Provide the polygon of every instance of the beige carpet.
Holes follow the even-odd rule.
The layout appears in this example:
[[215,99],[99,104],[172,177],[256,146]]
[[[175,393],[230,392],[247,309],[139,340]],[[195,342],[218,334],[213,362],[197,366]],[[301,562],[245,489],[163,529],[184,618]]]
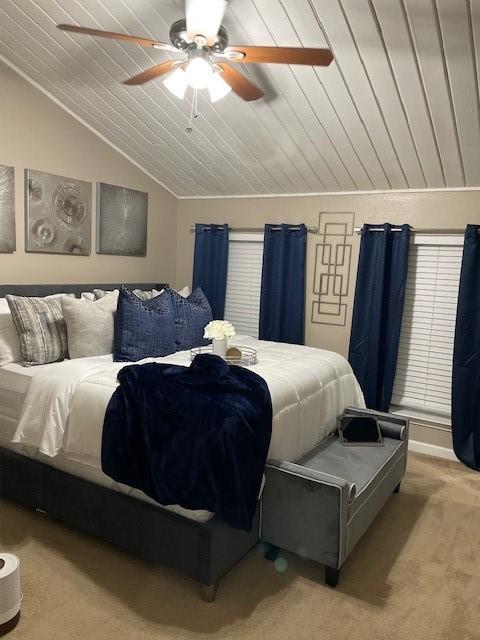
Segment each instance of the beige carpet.
[[20,624],[8,637],[12,640],[65,640],[184,639],[208,637],[223,639],[289,640],[386,639],[418,640],[440,639],[465,640],[480,638],[480,475],[454,463],[412,455],[401,493],[393,496],[345,565],[340,585],[335,591],[323,585],[323,568],[285,553],[288,569],[281,574],[255,550],[222,580],[215,604],[205,604],[199,600],[196,583],[162,567],[151,567],[115,549],[76,532],[43,516],[11,503],[0,503],[0,548],[17,553],[21,557],[24,599]]

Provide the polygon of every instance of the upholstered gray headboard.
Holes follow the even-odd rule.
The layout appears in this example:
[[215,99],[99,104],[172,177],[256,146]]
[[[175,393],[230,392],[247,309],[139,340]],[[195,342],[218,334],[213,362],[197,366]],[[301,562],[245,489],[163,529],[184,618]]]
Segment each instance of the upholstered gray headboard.
[[[82,292],[92,291],[95,288],[106,290],[110,290],[121,287],[119,283],[99,283],[87,284],[48,284],[6,285],[0,285],[0,298],[4,297],[8,294],[24,296],[45,296],[57,293],[74,293],[78,298]],[[154,288],[159,290],[169,285],[160,283],[124,283],[130,289],[136,289],[149,290]]]

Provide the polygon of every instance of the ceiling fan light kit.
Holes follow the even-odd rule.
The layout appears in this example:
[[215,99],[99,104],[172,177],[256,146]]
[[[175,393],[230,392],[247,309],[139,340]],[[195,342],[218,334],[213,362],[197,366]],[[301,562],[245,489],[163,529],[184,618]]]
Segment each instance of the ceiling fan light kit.
[[195,57],[188,62],[185,72],[188,84],[194,89],[200,90],[201,89],[206,89],[213,75],[211,64],[203,58],[199,57]]
[[[218,102],[232,91],[243,100],[250,101],[258,100],[264,96],[264,92],[233,66],[237,63],[253,64],[260,63],[293,64],[313,66],[327,66],[334,60],[330,50],[322,49],[237,45],[229,46],[227,30],[221,25],[227,6],[227,0],[186,0],[186,19],[175,21],[170,30],[170,44],[146,38],[64,24],[56,25],[63,31],[122,41],[181,55],[181,59],[165,61],[125,81],[126,85],[137,86],[164,76],[163,85],[178,98],[183,100],[189,87],[193,88],[192,112],[197,117],[197,91],[207,89],[211,102]],[[191,124],[187,130],[191,131]]]
[[208,86],[208,89],[211,102],[214,103],[220,100],[225,97],[232,91],[232,87],[222,78],[219,72],[215,70],[211,79]]
[[166,88],[179,99],[184,99],[188,86],[195,90],[208,88],[208,90],[211,102],[214,103],[226,96],[233,89],[222,78],[218,69],[198,58],[189,63],[186,69],[178,68],[171,73],[163,82]]
[[175,96],[180,99],[184,99],[188,86],[187,74],[182,68],[178,68],[169,75],[163,82],[166,88]]

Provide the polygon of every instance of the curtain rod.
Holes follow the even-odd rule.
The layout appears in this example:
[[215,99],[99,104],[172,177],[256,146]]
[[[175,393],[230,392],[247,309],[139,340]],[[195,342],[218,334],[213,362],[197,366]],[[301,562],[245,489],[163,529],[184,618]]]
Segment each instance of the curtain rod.
[[[458,234],[464,234],[466,229],[456,229],[422,228],[418,228],[416,229],[412,227],[411,230],[412,233],[435,234],[451,234],[449,235]],[[381,227],[372,227],[368,230],[376,232],[382,232],[385,230]],[[356,234],[361,234],[363,227],[358,227],[354,229]],[[390,231],[396,232],[401,231],[401,229],[393,227]]]
[[[259,233],[264,232],[264,227],[260,228],[260,227],[255,228],[251,227],[247,228],[247,227],[243,228],[237,227],[239,228],[232,228],[228,229],[232,232],[253,233]],[[313,234],[318,234],[318,227],[314,226],[310,226],[312,227],[307,227],[307,232]],[[273,226],[273,230],[280,230],[281,226]],[[190,232],[193,233],[195,232],[195,226],[190,227]],[[301,228],[298,226],[293,226],[291,230],[297,230]],[[210,228],[208,224],[203,228]]]

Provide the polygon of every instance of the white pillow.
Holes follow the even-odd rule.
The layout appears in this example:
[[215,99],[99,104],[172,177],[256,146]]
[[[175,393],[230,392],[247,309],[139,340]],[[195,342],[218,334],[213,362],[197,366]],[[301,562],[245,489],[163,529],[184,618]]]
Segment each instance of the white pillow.
[[6,299],[0,299],[0,366],[3,366],[12,362],[18,362],[22,358],[21,353],[20,340]]
[[97,289],[93,289],[94,297],[95,300],[99,300],[111,293],[116,293],[118,297],[119,291],[118,289],[110,290],[106,291],[106,290]]
[[[149,300],[156,297],[166,291],[163,289],[159,291],[153,288],[152,291],[141,291],[140,289],[136,289],[132,292],[143,300]],[[188,286],[186,286],[177,292],[180,296],[184,298],[188,298],[190,294],[190,290]]]
[[178,294],[184,298],[188,298],[190,295],[190,290],[188,286],[186,286],[182,289],[177,291]]
[[[188,286],[186,286],[182,289],[177,291],[177,292],[180,296],[184,298],[188,298],[190,295],[190,290]],[[163,293],[166,290],[162,289],[160,292],[154,289],[152,291],[152,296],[150,297],[155,297]],[[135,293],[140,290],[134,290],[134,294]]]
[[155,289],[149,290],[134,289],[133,292],[135,295],[143,301],[147,301],[152,299],[163,293],[163,290],[159,291]]
[[[153,289],[150,291],[143,291],[139,289],[134,289],[133,292],[138,297],[143,300],[149,300],[156,297],[164,292],[164,289],[160,290]],[[176,292],[185,299],[190,295],[190,290],[188,286],[184,286],[186,287]]]
[[83,299],[90,301],[95,301],[95,294],[92,292],[82,292],[80,297]]
[[73,359],[113,353],[114,323],[114,314],[117,308],[118,292],[114,291],[95,301],[84,299],[62,298],[62,310],[67,329],[69,358]]
[[[160,290],[153,289],[150,291],[143,291],[139,289],[132,290],[133,292],[138,297],[143,300],[148,300],[158,296],[164,292],[164,289]],[[98,300],[110,292],[98,289],[94,289],[94,298]],[[190,294],[190,290],[188,286],[185,286],[184,288],[178,291],[178,294],[184,298],[187,298]],[[114,292],[118,293],[118,289],[115,289]]]

